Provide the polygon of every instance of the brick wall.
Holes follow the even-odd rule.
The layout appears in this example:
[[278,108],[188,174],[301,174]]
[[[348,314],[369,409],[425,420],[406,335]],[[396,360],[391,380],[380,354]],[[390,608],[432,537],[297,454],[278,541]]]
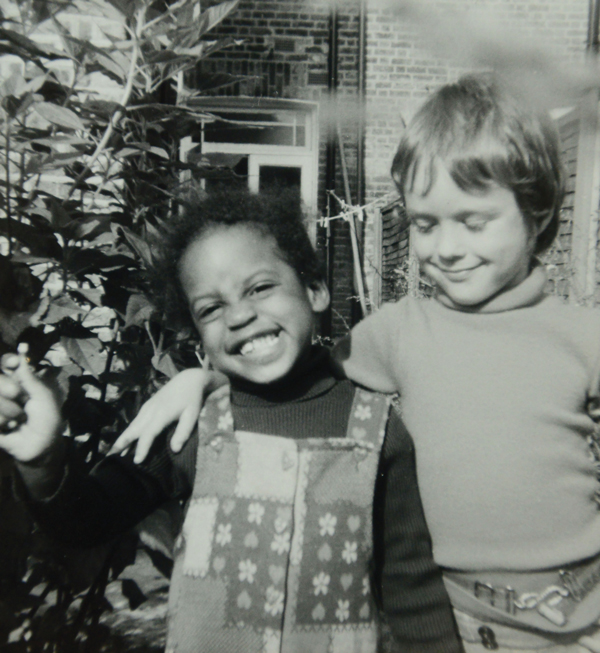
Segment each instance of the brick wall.
[[[321,102],[321,123],[320,134],[318,203],[323,214],[327,214],[327,201],[325,192],[327,140],[338,120],[343,140],[352,202],[356,202],[357,181],[356,176],[357,126],[354,114],[342,111],[344,106],[355,106],[358,78],[358,0],[344,0],[338,12],[338,61],[337,72],[339,103],[335,108],[328,101],[328,70],[330,2],[326,0],[253,1],[247,0],[241,2],[237,10],[212,32],[216,36],[229,36],[244,42],[214,55],[202,63],[190,84],[201,88],[208,77],[224,73],[252,77],[222,87],[215,94],[222,95],[290,98]],[[352,279],[352,257],[348,225],[342,221],[331,222],[331,233],[333,273],[331,325],[333,336],[346,332],[356,314],[355,292]],[[336,147],[335,176],[335,193],[346,200],[339,151]],[[322,254],[326,258],[326,233],[318,233],[317,242]],[[330,208],[333,214],[337,213],[338,207],[334,201]],[[203,8],[219,2],[203,3]]]
[[[366,199],[371,200],[393,190],[389,169],[404,123],[409,121],[416,109],[433,89],[477,67],[460,65],[458,60],[450,60],[433,53],[418,30],[393,9],[383,9],[370,2],[367,21],[366,124],[365,170]],[[516,40],[517,32],[523,35],[523,43],[528,46],[535,40],[561,61],[579,63],[583,61],[587,34],[588,0],[539,0],[535,3],[524,0],[420,0],[419,6],[431,10],[443,22],[447,16],[448,26],[459,22],[461,13],[468,9],[491,10],[495,12],[498,28],[492,35],[501,43],[503,33]],[[570,245],[570,230],[569,213],[572,209],[575,159],[573,127],[565,126],[561,129],[565,138],[565,159],[570,167],[570,193],[567,197],[561,231],[561,245],[568,249]],[[399,254],[393,247],[394,221],[390,218],[383,225],[384,247],[383,256],[384,276],[397,266]],[[503,52],[503,63],[508,66],[519,64],[518,54]],[[390,281],[384,280],[385,295],[389,296]],[[479,53],[489,54],[484,47]],[[402,247],[401,236],[397,246]],[[564,265],[564,256],[558,263]]]
[[[244,39],[243,43],[218,53],[202,64],[197,76],[198,83],[211,74],[251,75],[252,79],[237,82],[219,90],[219,94],[293,98],[321,102],[321,124],[319,163],[319,206],[325,213],[327,203],[325,193],[327,139],[332,125],[339,121],[344,144],[352,202],[356,201],[356,146],[357,138],[356,109],[358,71],[359,0],[338,0],[338,104],[334,109],[326,102],[329,43],[329,20],[330,2],[326,0],[281,0],[261,1],[243,0],[236,11],[214,31],[216,35]],[[403,124],[433,89],[475,67],[473,60],[468,65],[433,52],[415,26],[397,13],[392,2],[382,9],[375,0],[367,0],[367,41],[365,153],[365,190],[367,202],[393,191],[389,168]],[[467,9],[492,10],[496,13],[494,39],[501,41],[503,31],[513,39],[519,31],[526,46],[537,40],[560,60],[578,62],[582,60],[587,36],[588,0],[419,0],[419,7],[432,10],[435,16],[450,25],[460,21],[461,12]],[[357,315],[352,276],[352,260],[348,227],[343,221],[331,222],[333,250],[332,315],[332,335],[343,333]],[[366,229],[367,238],[383,233],[385,275],[396,267],[401,253],[394,244],[396,228],[393,217],[388,217],[381,230]],[[341,161],[336,148],[335,189],[340,198],[344,196]],[[565,219],[562,239],[568,247],[570,237],[568,223]],[[325,233],[319,233],[318,240],[320,250],[325,251]],[[365,249],[371,253],[380,243],[366,242]],[[398,245],[406,247],[406,238],[403,232]],[[338,211],[334,202],[330,210]],[[478,53],[488,52],[484,46]]]

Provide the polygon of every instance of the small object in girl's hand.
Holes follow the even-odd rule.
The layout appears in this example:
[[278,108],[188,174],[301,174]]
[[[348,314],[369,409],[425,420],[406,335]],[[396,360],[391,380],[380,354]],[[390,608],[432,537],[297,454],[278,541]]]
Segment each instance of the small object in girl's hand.
[[29,345],[25,342],[20,342],[17,347],[17,351],[19,355],[20,361],[21,362],[29,363],[31,361],[27,355],[29,351]]

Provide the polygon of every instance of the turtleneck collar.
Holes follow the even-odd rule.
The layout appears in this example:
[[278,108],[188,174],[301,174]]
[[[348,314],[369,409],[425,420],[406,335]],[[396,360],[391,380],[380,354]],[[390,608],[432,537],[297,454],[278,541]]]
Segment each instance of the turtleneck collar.
[[[513,288],[499,294],[484,304],[468,309],[461,309],[444,306],[458,312],[482,314],[485,313],[498,313],[526,307],[536,305],[546,296],[545,289],[547,282],[547,275],[543,264],[536,264],[532,269],[529,275],[519,284]],[[440,301],[438,305],[443,305]]]
[[274,405],[289,402],[299,402],[308,400],[325,393],[333,387],[336,382],[331,364],[329,350],[320,346],[313,346],[308,356],[281,380],[270,384],[256,384],[239,379],[231,379],[231,401],[233,405],[245,407],[250,406],[263,406]]

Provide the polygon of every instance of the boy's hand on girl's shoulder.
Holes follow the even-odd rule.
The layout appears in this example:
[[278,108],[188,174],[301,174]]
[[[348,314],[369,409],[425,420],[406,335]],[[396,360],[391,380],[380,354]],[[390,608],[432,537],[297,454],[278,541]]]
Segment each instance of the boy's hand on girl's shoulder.
[[190,368],[179,373],[164,386],[143,405],[138,414],[113,445],[109,453],[124,455],[135,442],[134,463],[141,463],[146,458],[154,441],[166,427],[176,421],[178,422],[170,443],[171,449],[176,453],[180,451],[195,429],[206,396],[229,381],[226,377],[220,373],[200,368]]
[[52,389],[34,375],[24,356],[9,355],[2,358],[2,368],[3,372],[0,376],[0,449],[4,450],[20,464],[30,466],[41,467],[54,460],[59,449],[62,450],[62,440],[60,430],[62,421],[59,403]]

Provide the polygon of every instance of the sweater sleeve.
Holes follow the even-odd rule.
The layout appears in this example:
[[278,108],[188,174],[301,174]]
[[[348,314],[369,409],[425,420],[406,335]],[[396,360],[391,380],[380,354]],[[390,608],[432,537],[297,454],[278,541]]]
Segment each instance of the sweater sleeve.
[[146,464],[136,465],[128,458],[117,456],[108,456],[88,473],[73,446],[69,448],[64,474],[60,484],[54,495],[38,502],[28,497],[26,488],[19,484],[18,488],[35,520],[49,535],[69,546],[90,547],[105,543],[131,528],[157,508],[161,503],[182,493],[184,484],[179,479],[174,466],[168,455],[164,438],[160,438],[153,448],[156,453],[149,458]]
[[398,359],[398,339],[400,316],[400,302],[386,305],[357,324],[348,335],[338,342],[333,351],[334,358],[347,377],[356,383],[372,390],[387,393],[398,392],[399,390],[394,369]]
[[393,409],[389,420],[375,493],[374,514],[374,532],[376,571],[376,587],[380,593],[379,600],[395,641],[403,652],[428,653],[456,653],[462,651],[455,624],[450,601],[443,583],[441,571],[433,560],[431,540],[425,519],[417,484],[414,447],[411,438],[397,413]]

